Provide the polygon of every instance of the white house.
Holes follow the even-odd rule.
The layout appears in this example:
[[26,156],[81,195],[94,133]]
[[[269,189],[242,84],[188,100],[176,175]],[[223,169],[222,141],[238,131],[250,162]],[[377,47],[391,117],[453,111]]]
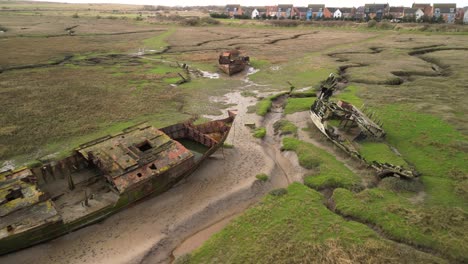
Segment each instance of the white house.
[[251,19],[256,19],[254,18],[260,17],[260,12],[256,9],[255,8],[252,12],[251,17]]
[[464,7],[464,13],[463,22],[464,24],[468,24],[468,7]]
[[421,19],[424,15],[424,11],[422,9],[418,8],[405,8],[404,11],[404,16],[407,17],[413,17],[417,20]]
[[337,9],[333,14],[333,18],[341,18],[342,17],[342,13],[340,9]]
[[416,12],[415,13],[416,20],[420,20],[424,15],[424,11],[423,10],[418,8]]

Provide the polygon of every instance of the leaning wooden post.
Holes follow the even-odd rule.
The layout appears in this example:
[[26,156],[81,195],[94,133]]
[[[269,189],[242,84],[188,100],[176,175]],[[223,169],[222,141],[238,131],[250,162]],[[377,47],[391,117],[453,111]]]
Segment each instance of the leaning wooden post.
[[88,195],[86,189],[84,193],[85,193],[85,196],[84,205],[88,207],[89,206]]
[[67,176],[68,180],[68,186],[69,190],[73,190],[75,187],[72,177],[70,170],[67,175],[69,176]]

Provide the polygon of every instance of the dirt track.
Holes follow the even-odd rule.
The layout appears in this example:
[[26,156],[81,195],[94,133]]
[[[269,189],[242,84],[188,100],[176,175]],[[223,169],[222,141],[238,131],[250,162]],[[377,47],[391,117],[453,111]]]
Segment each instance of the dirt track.
[[[279,140],[272,135],[272,129],[268,129],[268,136],[262,141],[252,137],[250,129],[244,126],[245,123],[261,124],[260,118],[254,114],[247,114],[247,107],[257,101],[253,97],[242,97],[239,92],[228,93],[223,99],[231,103],[236,103],[239,113],[227,142],[235,148],[220,150],[208,160],[192,175],[164,194],[144,201],[122,211],[98,224],[87,227],[49,242],[32,247],[0,258],[0,263],[166,263],[198,246],[213,233],[222,228],[232,216],[240,213],[271,189],[287,186],[290,181],[301,180],[301,173],[295,155],[285,158],[279,150]],[[274,113],[274,115],[266,118],[263,125],[269,127],[282,113]],[[269,182],[260,182],[254,176],[260,173],[270,174]]]

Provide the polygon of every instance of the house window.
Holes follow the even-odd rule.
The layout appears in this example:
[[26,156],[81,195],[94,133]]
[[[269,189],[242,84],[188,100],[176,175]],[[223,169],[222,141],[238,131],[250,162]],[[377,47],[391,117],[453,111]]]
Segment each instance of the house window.
[[138,149],[142,152],[144,152],[152,148],[151,144],[147,141],[143,142],[142,144],[138,145],[137,146]]

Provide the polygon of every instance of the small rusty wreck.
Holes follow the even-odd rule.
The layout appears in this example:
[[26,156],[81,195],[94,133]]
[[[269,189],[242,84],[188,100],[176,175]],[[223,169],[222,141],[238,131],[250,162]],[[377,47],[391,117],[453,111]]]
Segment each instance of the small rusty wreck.
[[196,126],[190,121],[173,125],[159,129],[146,125],[131,127],[116,135],[104,137],[82,145],[71,156],[59,161],[46,163],[34,167],[0,173],[0,255],[33,245],[56,237],[96,222],[145,197],[163,192],[191,173],[209,156],[222,146],[228,135],[236,115],[236,111],[228,111],[229,116],[224,119],[212,121]]
[[376,171],[378,176],[382,178],[389,176],[408,178],[415,178],[419,176],[418,172],[406,168],[388,163],[383,163],[376,161],[367,161],[359,152],[355,146],[360,142],[365,140],[376,141],[383,141],[386,134],[380,121],[374,121],[362,111],[350,103],[341,100],[334,102],[329,100],[333,93],[338,82],[337,78],[334,74],[330,74],[329,78],[321,85],[321,90],[317,98],[312,105],[310,109],[310,117],[315,126],[329,139],[338,147],[353,157],[363,161]]
[[241,56],[239,51],[237,50],[232,50],[230,51],[222,52],[219,57],[219,67],[222,71],[231,76],[232,75],[239,72],[243,71],[246,66],[248,65],[250,60],[248,56]]

